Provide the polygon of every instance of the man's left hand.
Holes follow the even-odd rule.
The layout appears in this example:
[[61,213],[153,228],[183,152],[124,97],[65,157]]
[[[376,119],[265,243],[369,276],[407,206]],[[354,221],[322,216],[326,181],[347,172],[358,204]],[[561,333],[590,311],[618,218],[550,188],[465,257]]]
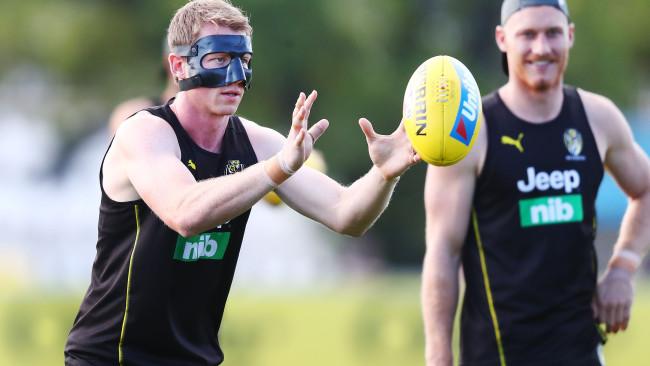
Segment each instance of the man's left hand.
[[366,138],[370,157],[373,163],[379,170],[385,179],[388,181],[400,176],[410,167],[420,161],[420,157],[415,153],[403,127],[403,122],[391,135],[382,135],[375,132],[370,121],[364,118],[360,118],[359,124]]
[[594,311],[594,316],[606,325],[607,333],[616,333],[627,329],[631,313],[631,306],[634,298],[633,277],[632,273],[624,269],[609,267],[598,283],[597,293],[593,301],[592,307]]

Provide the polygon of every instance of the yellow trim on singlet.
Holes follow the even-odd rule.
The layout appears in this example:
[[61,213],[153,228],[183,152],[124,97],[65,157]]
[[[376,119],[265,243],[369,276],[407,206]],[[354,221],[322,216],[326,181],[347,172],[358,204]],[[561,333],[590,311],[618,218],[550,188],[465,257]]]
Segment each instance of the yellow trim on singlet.
[[130,292],[131,284],[131,279],[133,260],[135,250],[138,242],[140,230],[140,226],[138,205],[136,204],[134,207],[136,226],[136,234],[133,247],[130,258],[129,262],[129,266],[127,278],[126,301],[124,314],[122,324],[120,338],[118,348],[119,365],[122,366],[123,364],[123,355],[122,346],[123,344],[128,313]]
[[500,361],[500,366],[506,366],[505,356],[501,336],[491,290],[487,269],[484,250],[480,236],[476,212],[473,208],[472,213],[472,221],[480,259],[481,267],[487,298],[488,305],[493,324]]

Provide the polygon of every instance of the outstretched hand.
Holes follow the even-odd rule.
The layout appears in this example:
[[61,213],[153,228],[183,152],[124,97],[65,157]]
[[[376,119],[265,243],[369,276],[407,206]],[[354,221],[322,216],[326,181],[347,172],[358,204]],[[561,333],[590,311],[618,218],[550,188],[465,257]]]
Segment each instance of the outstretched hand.
[[280,153],[288,168],[293,171],[298,170],[310,155],[313,150],[314,143],[318,140],[328,127],[329,123],[325,118],[312,125],[308,130],[308,119],[311,109],[317,97],[317,91],[312,91],[308,97],[302,91],[299,95],[292,114],[292,125],[284,145]]
[[366,138],[370,157],[373,163],[379,170],[386,180],[390,180],[400,176],[413,165],[420,161],[420,157],[414,151],[402,123],[398,127],[391,135],[382,135],[375,132],[371,122],[364,118],[360,118],[359,123],[360,127]]

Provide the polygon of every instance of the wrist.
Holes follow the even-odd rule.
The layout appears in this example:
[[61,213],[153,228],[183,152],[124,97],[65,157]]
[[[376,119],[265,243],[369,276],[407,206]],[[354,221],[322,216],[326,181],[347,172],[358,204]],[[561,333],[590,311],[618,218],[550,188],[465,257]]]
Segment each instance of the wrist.
[[290,169],[286,166],[286,163],[281,157],[279,153],[271,158],[265,161],[264,166],[264,170],[267,176],[271,181],[275,187],[280,185],[295,173],[295,172]]
[[632,250],[626,249],[615,251],[608,263],[608,269],[618,269],[623,270],[627,272],[632,275],[635,274],[642,262],[642,256]]
[[377,171],[376,172],[383,182],[391,184],[397,184],[402,176],[399,175],[391,177],[384,175],[384,174],[380,168],[375,165],[370,169],[375,171]]

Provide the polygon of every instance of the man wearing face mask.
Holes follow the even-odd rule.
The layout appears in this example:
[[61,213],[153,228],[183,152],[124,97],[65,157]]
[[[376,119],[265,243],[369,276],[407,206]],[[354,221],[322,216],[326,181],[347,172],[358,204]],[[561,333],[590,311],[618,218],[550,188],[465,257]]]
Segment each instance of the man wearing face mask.
[[168,32],[170,69],[179,84],[180,92],[166,104],[139,112],[121,124],[106,154],[100,170],[101,200],[97,249],[90,286],[84,298],[66,344],[66,365],[217,365],[224,360],[217,336],[250,208],[268,192],[274,189],[290,207],[338,232],[350,235],[362,235],[385,209],[400,175],[418,161],[401,125],[392,135],[377,135],[368,120],[358,121],[366,138],[373,165],[368,173],[346,188],[319,171],[303,166],[315,143],[328,127],[328,120],[322,120],[309,127],[307,120],[317,95],[300,93],[293,112],[291,128],[286,138],[274,131],[235,115],[244,93],[251,85],[253,51],[250,24],[240,10],[225,0],[194,0],[179,9],[171,21]]
[[[604,323],[608,333],[627,328],[633,296],[632,278],[648,248],[650,233],[650,169],[647,156],[635,142],[625,118],[615,105],[605,97],[564,84],[563,79],[574,37],[574,25],[570,22],[567,4],[562,0],[503,0],[500,23],[495,29],[496,42],[502,53],[508,83],[482,99],[485,124],[471,153],[462,162],[450,167],[428,167],[425,193],[427,245],[422,278],[422,303],[426,337],[427,365],[452,365],[451,338],[459,291],[458,271],[461,263],[466,284],[460,322],[460,365],[521,365],[588,366],[603,365],[599,322]],[[629,204],[607,270],[597,284],[597,263],[593,243],[596,232],[595,198],[605,169],[609,172],[629,198]]]

